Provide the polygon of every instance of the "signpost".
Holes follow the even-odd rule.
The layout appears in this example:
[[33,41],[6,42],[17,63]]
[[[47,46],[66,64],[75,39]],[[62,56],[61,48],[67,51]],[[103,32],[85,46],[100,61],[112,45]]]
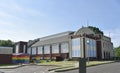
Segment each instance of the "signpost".
[[86,59],[84,58],[80,58],[79,61],[79,73],[86,73]]

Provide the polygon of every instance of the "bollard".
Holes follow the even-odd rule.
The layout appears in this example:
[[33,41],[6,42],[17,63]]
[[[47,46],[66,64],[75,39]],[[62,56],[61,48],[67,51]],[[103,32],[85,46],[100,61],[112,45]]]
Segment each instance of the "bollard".
[[79,61],[79,73],[86,73],[86,59],[84,58],[80,58]]

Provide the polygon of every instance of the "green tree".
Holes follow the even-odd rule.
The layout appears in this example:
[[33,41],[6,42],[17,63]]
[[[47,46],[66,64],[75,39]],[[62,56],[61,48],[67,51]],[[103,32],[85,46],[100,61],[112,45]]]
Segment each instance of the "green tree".
[[95,32],[95,34],[102,34],[103,35],[104,34],[103,31],[102,32],[99,28],[91,26],[88,26],[88,28],[89,28]]
[[120,59],[120,46],[114,49],[115,57],[119,57]]
[[10,40],[0,40],[0,46],[9,47],[13,47],[14,45],[12,41]]

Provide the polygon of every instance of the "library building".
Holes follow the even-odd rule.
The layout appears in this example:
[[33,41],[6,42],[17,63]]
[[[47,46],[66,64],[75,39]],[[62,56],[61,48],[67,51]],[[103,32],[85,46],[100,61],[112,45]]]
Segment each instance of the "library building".
[[111,38],[107,36],[106,36],[102,33],[96,33],[95,31],[88,27],[83,27],[78,30],[76,31],[69,31],[56,34],[40,38],[34,40],[30,40],[28,43],[27,53],[31,56],[31,59],[35,59],[36,56],[38,60],[39,59],[62,59],[60,60],[69,59],[86,58],[87,60],[87,58],[99,60],[108,59],[112,59],[114,56],[113,47],[113,43],[111,42]]

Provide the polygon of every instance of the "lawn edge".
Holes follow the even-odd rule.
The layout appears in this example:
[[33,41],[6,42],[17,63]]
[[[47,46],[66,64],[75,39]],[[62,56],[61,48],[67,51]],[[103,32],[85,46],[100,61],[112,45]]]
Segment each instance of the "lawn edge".
[[[80,69],[78,67],[76,68],[69,69],[57,70],[53,70],[56,72],[61,72],[73,70]],[[88,66],[86,67],[90,67],[97,66],[107,64],[116,63],[114,62],[108,62],[110,63],[105,63],[93,65]]]

